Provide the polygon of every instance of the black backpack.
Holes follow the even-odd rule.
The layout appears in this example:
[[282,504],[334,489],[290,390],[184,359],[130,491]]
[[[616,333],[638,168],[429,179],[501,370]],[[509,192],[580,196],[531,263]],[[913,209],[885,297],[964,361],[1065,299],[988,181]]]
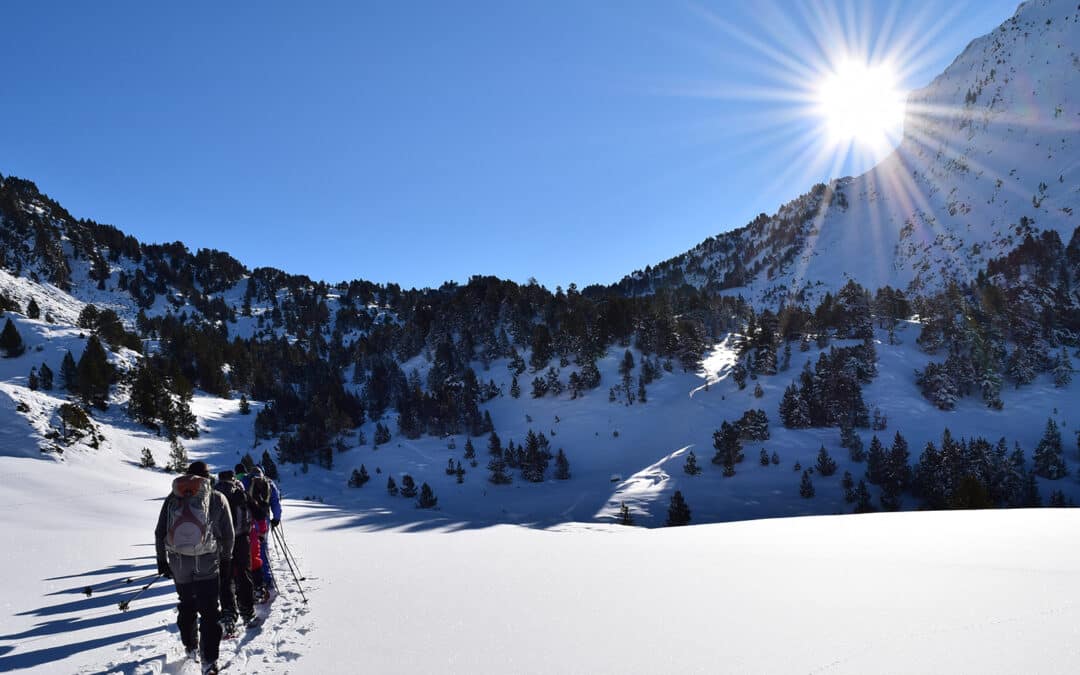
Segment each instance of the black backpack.
[[247,536],[251,526],[251,513],[248,496],[240,482],[234,479],[219,482],[216,489],[224,494],[230,506],[234,529],[235,537]]
[[249,488],[249,500],[252,517],[258,520],[269,518],[270,510],[271,488],[269,479],[262,476],[254,476],[251,480]]

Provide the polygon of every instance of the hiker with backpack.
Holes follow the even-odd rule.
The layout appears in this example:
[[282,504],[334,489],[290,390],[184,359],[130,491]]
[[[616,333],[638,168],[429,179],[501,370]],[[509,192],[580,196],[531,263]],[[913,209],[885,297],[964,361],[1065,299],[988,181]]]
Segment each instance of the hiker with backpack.
[[[241,475],[241,479],[248,492],[251,511],[258,535],[261,574],[255,573],[255,585],[262,602],[269,600],[270,593],[276,589],[269,561],[267,546],[267,534],[271,528],[275,528],[280,524],[281,516],[280,494],[276,485],[265,473],[261,466],[255,465],[250,472]],[[245,467],[239,463],[236,468],[239,473]]]
[[[164,500],[155,532],[158,573],[174,580],[179,600],[177,623],[182,641],[190,658],[202,658],[204,675],[218,673],[217,661],[222,631],[218,606],[220,589],[219,571],[230,568],[234,542],[232,518],[226,497],[212,488],[208,466],[203,461],[192,462],[185,474],[173,480],[171,493]],[[196,615],[200,619],[196,627]]]
[[238,615],[246,626],[252,626],[255,621],[252,574],[250,566],[252,561],[251,548],[253,520],[251,514],[248,496],[241,482],[236,480],[234,471],[220,471],[215,489],[225,496],[229,504],[234,528],[234,542],[230,568],[222,570],[220,578],[220,596],[223,630],[227,636],[235,633]]

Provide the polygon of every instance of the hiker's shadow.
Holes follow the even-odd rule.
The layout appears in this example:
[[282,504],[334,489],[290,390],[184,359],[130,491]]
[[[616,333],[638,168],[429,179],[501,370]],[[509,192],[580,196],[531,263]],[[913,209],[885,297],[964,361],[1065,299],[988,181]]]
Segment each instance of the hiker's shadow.
[[[154,614],[169,618],[176,602],[163,600],[175,592],[172,580],[156,578],[156,565],[135,562],[113,565],[82,573],[51,577],[43,581],[82,580],[83,584],[46,593],[43,598],[62,601],[15,613],[11,632],[0,636],[0,673],[22,668],[32,668],[60,661],[82,653],[124,643],[163,630],[159,622],[151,626],[146,625]],[[139,596],[131,610],[121,611],[120,602],[130,601],[138,592],[151,583]],[[81,631],[90,631],[86,639],[79,640]],[[78,599],[69,597],[76,594],[86,596]],[[122,632],[126,624],[132,630]],[[140,561],[145,558],[139,557],[130,560]],[[35,622],[33,617],[45,618]]]

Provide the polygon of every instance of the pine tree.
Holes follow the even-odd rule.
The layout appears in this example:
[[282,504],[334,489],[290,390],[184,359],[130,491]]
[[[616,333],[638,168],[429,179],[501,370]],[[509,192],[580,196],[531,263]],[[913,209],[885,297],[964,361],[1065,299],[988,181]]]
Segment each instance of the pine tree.
[[699,475],[703,470],[698,466],[695,453],[690,451],[684,464],[684,471],[689,475]]
[[156,462],[154,456],[149,448],[143,447],[141,455],[140,466],[144,468],[152,468],[156,467]]
[[32,367],[29,374],[28,379],[28,386],[30,390],[35,391],[40,388],[40,380],[38,376],[36,367]]
[[411,475],[405,473],[402,477],[400,492],[401,496],[407,498],[414,498],[417,494],[417,488],[414,480]]
[[622,525],[629,526],[634,526],[634,521],[632,515],[628,506],[625,502],[621,502],[620,506],[620,510],[617,522]]
[[874,508],[872,504],[870,492],[864,480],[860,480],[855,490],[855,499],[856,505],[853,513],[866,513],[873,512]]
[[106,406],[106,400],[113,375],[113,367],[108,363],[106,353],[100,341],[96,335],[91,335],[87,342],[86,347],[77,365],[78,394],[87,405],[93,405],[103,410]]
[[502,456],[502,445],[499,437],[494,431],[489,435],[488,450],[489,454],[495,456]]
[[815,490],[808,471],[803,471],[799,491],[800,496],[804,498],[812,498],[815,494]]
[[769,456],[766,450],[763,447],[760,452],[760,456],[759,461],[762,466],[769,466],[770,462]]
[[482,433],[490,433],[494,431],[495,427],[491,416],[490,411],[484,410],[483,422],[481,428]]
[[1060,479],[1068,474],[1064,459],[1061,434],[1057,424],[1052,418],[1048,418],[1044,434],[1033,454],[1034,472],[1038,476],[1053,480]]
[[77,391],[78,383],[77,366],[70,351],[67,351],[62,361],[61,368],[61,377],[63,381],[65,389],[73,393]]
[[1074,371],[1071,364],[1071,360],[1067,351],[1063,345],[1056,361],[1053,371],[1055,386],[1059,388],[1068,386],[1071,382]]
[[28,303],[26,309],[26,314],[28,318],[33,319],[39,319],[41,315],[40,308],[35,299],[31,298]]
[[13,322],[8,318],[0,335],[0,350],[3,351],[6,358],[12,358],[17,357],[24,353],[25,347],[22,338]]
[[772,464],[775,465],[779,465],[780,461],[780,458],[777,451],[774,450],[772,454],[770,459]]
[[511,476],[506,473],[507,463],[500,448],[499,452],[492,455],[487,467],[490,472],[489,479],[490,482],[497,485],[505,484],[509,484],[512,480]]
[[188,455],[185,448],[177,437],[173,437],[170,442],[171,449],[170,454],[169,468],[174,472],[179,473],[183,473],[186,469],[189,463]]
[[833,475],[837,469],[837,464],[831,457],[825,447],[822,445],[819,450],[816,465],[817,470],[822,476],[827,477]]
[[455,470],[456,482],[461,485],[464,481],[465,470],[463,468],[461,463],[457,462]]
[[425,481],[420,488],[420,494],[417,503],[417,507],[426,509],[433,508],[437,505],[437,500],[430,486]]
[[279,472],[275,462],[268,451],[264,450],[262,454],[260,465],[261,465],[267,477],[274,481],[279,481]]
[[667,520],[665,525],[670,526],[682,526],[691,523],[691,512],[680,490],[675,492],[670,501]]
[[466,438],[464,449],[464,453],[463,458],[468,461],[474,460],[476,455],[475,454],[475,448],[470,438]]
[[557,480],[568,480],[571,476],[570,469],[568,460],[561,447],[558,451],[555,461],[556,465],[554,476]]
[[392,476],[388,477],[387,486],[387,490],[390,496],[398,496],[399,492],[399,489],[397,485]]
[[42,389],[48,391],[52,390],[54,385],[54,373],[44,362],[39,370],[39,374],[41,386]]
[[720,428],[714,432],[713,436],[716,453],[712,461],[713,463],[731,467],[742,461],[744,457],[740,440],[738,426],[723,420]]
[[639,376],[638,380],[637,397],[642,404],[647,402],[645,385],[643,377]]
[[857,497],[855,491],[855,485],[853,477],[850,471],[845,471],[841,481],[841,486],[844,491],[844,498],[847,503],[854,503]]
[[521,389],[516,375],[512,376],[512,381],[510,389],[510,395],[515,399],[519,398],[521,394]]
[[866,479],[872,484],[876,485],[881,483],[884,477],[886,458],[884,448],[876,435],[872,437],[867,458],[867,464]]
[[754,390],[752,395],[756,398],[761,398],[764,393],[762,388],[760,382],[756,382]]
[[811,422],[808,405],[802,396],[798,387],[793,383],[786,388],[779,407],[779,416],[782,425],[788,428],[805,428],[810,426]]
[[242,394],[241,398],[239,402],[239,412],[243,415],[249,415],[251,412],[251,407],[249,402],[246,396]]

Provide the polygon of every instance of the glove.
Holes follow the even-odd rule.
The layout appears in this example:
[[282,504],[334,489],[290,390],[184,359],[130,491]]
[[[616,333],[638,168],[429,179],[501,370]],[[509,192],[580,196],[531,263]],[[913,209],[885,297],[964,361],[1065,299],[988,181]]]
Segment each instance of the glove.
[[278,527],[280,523],[280,519],[275,518],[270,521],[271,522],[271,526],[272,528],[276,528]]
[[159,560],[157,566],[158,564],[158,574],[168,579],[172,579],[172,574],[171,570],[166,561],[162,560]]

